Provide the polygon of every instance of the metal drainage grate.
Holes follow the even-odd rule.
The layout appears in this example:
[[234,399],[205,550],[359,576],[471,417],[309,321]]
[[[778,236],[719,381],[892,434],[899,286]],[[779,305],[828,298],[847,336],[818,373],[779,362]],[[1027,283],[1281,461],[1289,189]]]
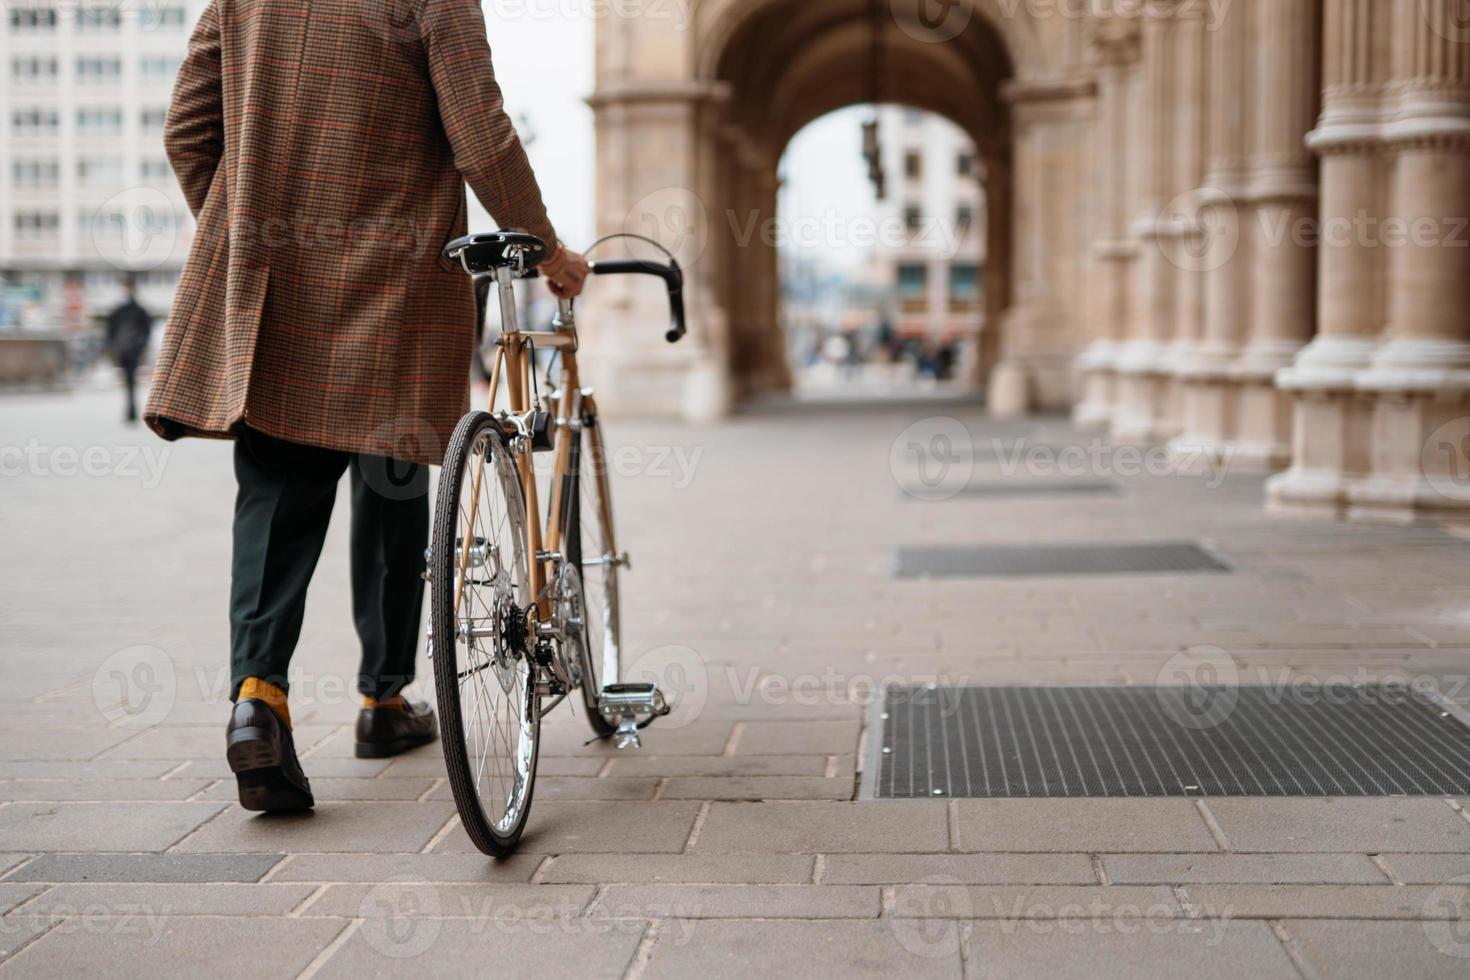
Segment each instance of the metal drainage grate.
[[1285,686],[1191,687],[889,687],[875,708],[861,795],[865,798],[1304,796],[1470,795],[1470,728],[1460,720],[1468,716],[1451,704],[1401,685],[1299,687]]
[[903,547],[895,549],[894,574],[895,578],[1114,575],[1157,573],[1229,572],[1228,566],[1196,544],[1186,541],[1142,544],[1054,545]]

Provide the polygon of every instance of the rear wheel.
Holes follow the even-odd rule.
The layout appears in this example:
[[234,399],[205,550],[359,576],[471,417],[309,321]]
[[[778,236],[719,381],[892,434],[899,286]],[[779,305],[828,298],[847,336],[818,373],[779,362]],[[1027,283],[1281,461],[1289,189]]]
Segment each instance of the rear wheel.
[[517,470],[490,415],[479,411],[463,417],[450,441],[439,483],[431,541],[431,617],[434,673],[447,772],[462,824],[471,840],[486,854],[503,855],[513,850],[522,834],[530,807],[538,754],[540,714],[528,636],[527,610],[531,602],[524,508]]
[[595,735],[609,735],[615,727],[604,719],[597,708],[602,688],[620,680],[619,559],[614,552],[616,540],[612,532],[612,511],[605,452],[596,415],[585,415],[579,432],[574,432],[569,464],[576,477],[564,507],[565,522],[563,532],[567,566],[575,571],[575,577],[569,575],[571,589],[580,595],[568,604],[574,611],[574,625],[567,629],[568,642],[573,645],[569,659],[580,666],[581,687],[590,725]]

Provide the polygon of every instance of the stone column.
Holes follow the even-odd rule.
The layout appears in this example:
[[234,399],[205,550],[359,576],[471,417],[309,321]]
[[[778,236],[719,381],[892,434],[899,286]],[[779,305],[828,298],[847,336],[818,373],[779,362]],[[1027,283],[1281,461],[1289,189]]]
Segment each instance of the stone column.
[[1174,445],[1176,457],[1187,464],[1202,462],[1202,453],[1218,463],[1231,455],[1236,407],[1235,383],[1229,368],[1239,357],[1247,327],[1251,264],[1241,233],[1244,195],[1249,174],[1247,125],[1253,84],[1250,62],[1249,8],[1239,2],[1230,5],[1209,36],[1209,165],[1204,184],[1196,200],[1201,243],[1192,255],[1204,279],[1203,321],[1200,339],[1181,361],[1178,374],[1183,388],[1183,432]]
[[1176,24],[1170,12],[1162,11],[1146,19],[1142,29],[1142,83],[1139,89],[1140,117],[1136,133],[1141,187],[1139,211],[1131,228],[1140,248],[1136,286],[1139,303],[1129,335],[1118,351],[1115,363],[1118,379],[1118,402],[1111,420],[1110,433],[1115,442],[1148,443],[1157,441],[1165,427],[1163,419],[1166,393],[1164,357],[1174,329],[1176,272],[1159,237],[1160,214],[1173,196],[1173,139],[1168,127],[1174,113],[1176,53],[1172,40]]
[[1294,398],[1292,467],[1268,482],[1268,509],[1311,516],[1338,516],[1346,512],[1349,488],[1368,473],[1372,428],[1371,400],[1356,389],[1356,376],[1368,366],[1387,317],[1385,283],[1387,252],[1374,230],[1384,220],[1389,161],[1380,139],[1386,65],[1375,54],[1378,39],[1393,28],[1382,13],[1382,0],[1327,0],[1324,21],[1324,77],[1323,112],[1307,143],[1321,158],[1321,189],[1317,336],[1277,378],[1277,386]]
[[1465,471],[1470,409],[1470,145],[1470,32],[1460,0],[1396,0],[1394,66],[1397,103],[1383,137],[1397,158],[1391,188],[1391,212],[1400,225],[1381,231],[1389,247],[1388,320],[1384,341],[1356,382],[1373,398],[1371,475],[1349,487],[1349,516],[1406,521],[1435,517],[1470,521],[1470,482]]
[[1132,192],[1133,147],[1131,143],[1130,89],[1140,53],[1140,34],[1135,18],[1102,18],[1092,39],[1098,66],[1097,170],[1099,182],[1101,230],[1093,245],[1098,301],[1093,311],[1097,321],[1094,338],[1078,359],[1077,369],[1083,380],[1083,399],[1074,411],[1074,422],[1085,427],[1106,427],[1112,418],[1116,397],[1115,359],[1134,315],[1134,270],[1139,248],[1132,236],[1129,221]]
[[1198,255],[1207,244],[1199,217],[1199,190],[1205,178],[1209,112],[1206,6],[1185,5],[1176,12],[1177,23],[1171,38],[1175,53],[1175,87],[1171,127],[1174,196],[1159,217],[1158,237],[1174,272],[1174,307],[1171,337],[1162,356],[1164,394],[1155,437],[1161,441],[1175,437],[1184,429],[1184,385],[1180,376],[1202,339],[1206,279]]
[[1317,162],[1305,145],[1305,136],[1314,125],[1319,99],[1319,0],[1252,0],[1252,46],[1255,55],[1251,171],[1245,197],[1252,266],[1250,325],[1247,345],[1232,371],[1240,386],[1233,463],[1263,469],[1283,468],[1290,460],[1291,399],[1275,388],[1275,376],[1311,338],[1315,325],[1315,222],[1317,211]]
[[1011,225],[1012,301],[1001,323],[999,360],[991,374],[987,393],[988,409],[999,417],[1017,416],[1033,410],[1067,410],[1075,403],[1071,373],[1077,347],[1070,331],[1081,318],[1082,283],[1089,228],[1080,198],[1092,191],[1087,182],[1095,84],[1090,80],[1013,81],[1004,90],[1011,107],[1014,142],[1013,195],[1015,218]]

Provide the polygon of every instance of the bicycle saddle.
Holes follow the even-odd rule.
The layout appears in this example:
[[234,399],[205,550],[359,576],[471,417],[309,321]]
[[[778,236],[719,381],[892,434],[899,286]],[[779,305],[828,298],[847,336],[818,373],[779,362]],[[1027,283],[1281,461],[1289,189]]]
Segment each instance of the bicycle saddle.
[[522,278],[536,277],[536,266],[547,257],[549,250],[547,244],[537,237],[527,233],[503,230],[491,233],[471,234],[451,241],[442,249],[442,254],[447,260],[463,266],[472,275],[486,274],[506,266],[520,266]]

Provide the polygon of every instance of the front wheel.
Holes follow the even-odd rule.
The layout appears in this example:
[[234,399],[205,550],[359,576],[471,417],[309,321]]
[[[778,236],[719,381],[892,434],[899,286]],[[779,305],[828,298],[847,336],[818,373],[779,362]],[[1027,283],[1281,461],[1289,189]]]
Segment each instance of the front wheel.
[[622,560],[617,553],[605,453],[601,430],[595,413],[585,413],[579,431],[573,431],[568,468],[575,477],[567,483],[563,528],[567,565],[575,571],[573,591],[579,594],[571,603],[576,621],[566,632],[572,647],[570,659],[580,667],[580,685],[590,725],[596,736],[608,736],[615,728],[599,712],[600,693],[606,685],[620,682],[619,570]]
[[526,618],[531,601],[524,504],[516,466],[491,415],[478,411],[464,416],[451,438],[439,482],[431,541],[431,634],[437,702],[442,723],[442,744],[451,788],[465,832],[482,852],[498,856],[511,852],[520,839],[530,808],[539,747],[540,706]]

